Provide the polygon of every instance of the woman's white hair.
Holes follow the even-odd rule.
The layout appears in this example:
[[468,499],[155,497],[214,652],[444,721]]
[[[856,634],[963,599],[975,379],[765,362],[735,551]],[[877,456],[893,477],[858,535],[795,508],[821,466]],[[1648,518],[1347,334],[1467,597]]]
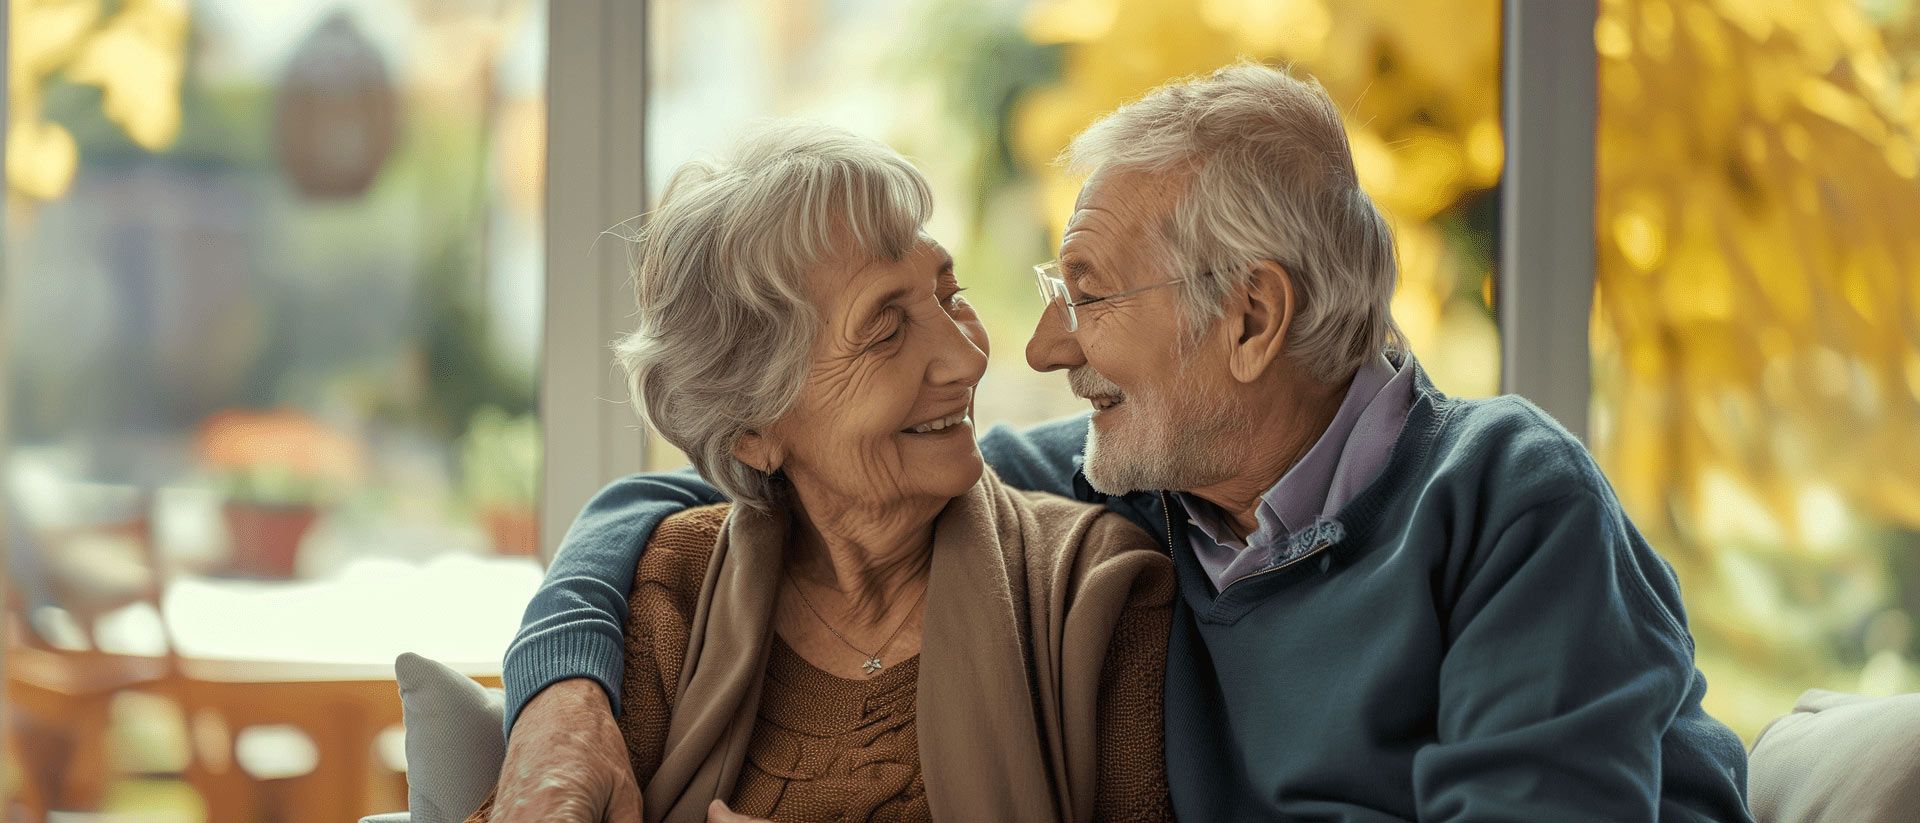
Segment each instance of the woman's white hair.
[[735,447],[743,434],[767,429],[793,406],[804,384],[820,319],[807,296],[806,273],[820,265],[860,266],[875,259],[900,260],[911,250],[933,206],[925,178],[905,158],[883,144],[838,129],[801,121],[772,121],[747,134],[725,159],[688,161],[673,174],[658,205],[633,241],[638,327],[614,346],[642,420],[688,456],[696,470],[735,503],[764,510],[781,502],[782,479],[736,459]]
[[1210,74],[1169,83],[1101,118],[1075,138],[1061,159],[1069,169],[1086,174],[1103,168],[1174,174],[1183,189],[1162,229],[1174,277],[1184,277],[1185,343],[1191,346],[1222,314],[1226,299],[1249,280],[1252,263],[1267,259],[1281,264],[1291,276],[1296,302],[1287,352],[1319,379],[1332,383],[1347,379],[1366,358],[1407,345],[1389,310],[1398,268],[1391,230],[1373,202],[1358,184],[1347,136],[1337,108],[1317,81],[1245,61]]

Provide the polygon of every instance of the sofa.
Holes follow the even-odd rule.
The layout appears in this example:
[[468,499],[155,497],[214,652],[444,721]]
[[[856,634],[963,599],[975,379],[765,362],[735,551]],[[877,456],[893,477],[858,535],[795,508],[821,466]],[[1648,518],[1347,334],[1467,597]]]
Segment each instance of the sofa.
[[[1870,823],[1920,820],[1920,693],[1876,698],[1812,689],[1801,696],[1792,710],[1762,730],[1750,754],[1749,804],[1757,823]],[[409,811],[364,817],[360,823],[458,823],[485,801],[504,761],[503,697],[498,689],[489,689],[446,666],[418,655],[404,654],[395,662],[406,727]]]

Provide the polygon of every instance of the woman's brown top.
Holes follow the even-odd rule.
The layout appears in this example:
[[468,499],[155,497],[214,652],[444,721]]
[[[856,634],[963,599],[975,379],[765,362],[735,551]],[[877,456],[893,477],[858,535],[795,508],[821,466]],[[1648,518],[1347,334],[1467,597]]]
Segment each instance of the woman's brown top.
[[729,804],[735,811],[755,817],[779,820],[844,820],[906,823],[931,819],[921,774],[915,720],[915,695],[919,669],[917,656],[888,667],[865,681],[847,680],[812,666],[776,636],[771,647],[758,721],[747,749],[747,761]]

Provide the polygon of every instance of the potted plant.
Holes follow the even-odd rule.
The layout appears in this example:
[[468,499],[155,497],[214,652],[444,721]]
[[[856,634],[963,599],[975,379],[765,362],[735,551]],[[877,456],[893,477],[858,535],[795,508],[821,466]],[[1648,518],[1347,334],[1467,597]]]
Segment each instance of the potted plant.
[[513,416],[494,406],[484,406],[475,412],[460,443],[463,493],[490,536],[495,551],[503,555],[536,556],[539,544],[537,509],[541,458],[540,427],[532,414]]
[[226,499],[222,511],[231,542],[230,571],[267,578],[289,578],[295,574],[300,544],[323,510],[359,479],[363,457],[359,442],[296,410],[227,410],[211,416],[202,425],[198,444],[202,461],[214,472]]

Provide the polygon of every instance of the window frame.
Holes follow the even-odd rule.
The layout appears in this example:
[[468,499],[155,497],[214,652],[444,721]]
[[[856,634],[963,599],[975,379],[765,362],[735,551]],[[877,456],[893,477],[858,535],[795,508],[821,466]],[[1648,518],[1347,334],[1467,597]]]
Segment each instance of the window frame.
[[1501,67],[1505,163],[1502,175],[1495,310],[1501,339],[1501,390],[1529,398],[1585,442],[1591,396],[1590,326],[1596,272],[1595,195],[1597,103],[1597,52],[1594,37],[1598,0],[1503,0]]
[[644,470],[647,437],[630,407],[624,376],[613,359],[611,345],[627,329],[634,310],[626,243],[606,232],[646,210],[645,150],[646,66],[648,37],[646,3],[627,0],[562,0],[548,3],[547,132],[545,191],[545,292],[539,402],[543,449],[539,540],[542,558],[550,558],[574,519],[596,491],[618,478]]

